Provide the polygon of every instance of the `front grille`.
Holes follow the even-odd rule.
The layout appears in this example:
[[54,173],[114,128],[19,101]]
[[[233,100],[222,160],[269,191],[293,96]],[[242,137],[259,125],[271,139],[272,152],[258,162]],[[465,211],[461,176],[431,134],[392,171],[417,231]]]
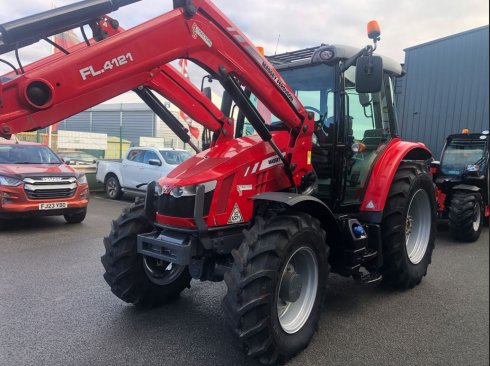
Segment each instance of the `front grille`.
[[71,197],[75,194],[77,186],[75,177],[30,177],[24,179],[24,189],[28,198],[35,199],[46,199],[67,198]]
[[[169,194],[163,194],[158,197],[158,213],[165,216],[175,217],[182,218],[193,218],[194,216],[195,196],[186,196],[177,198]],[[203,216],[207,216],[209,213],[214,191],[215,190],[205,193],[204,200],[204,205]]]

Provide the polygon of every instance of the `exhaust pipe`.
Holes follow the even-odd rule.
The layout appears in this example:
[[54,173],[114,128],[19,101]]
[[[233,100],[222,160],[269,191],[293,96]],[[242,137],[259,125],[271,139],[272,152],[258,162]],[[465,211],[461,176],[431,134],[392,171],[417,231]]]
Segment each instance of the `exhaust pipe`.
[[37,42],[41,39],[75,28],[82,26],[101,16],[116,10],[124,6],[140,1],[141,0],[84,0],[76,3],[46,11],[9,22],[0,25],[0,54],[2,54]]

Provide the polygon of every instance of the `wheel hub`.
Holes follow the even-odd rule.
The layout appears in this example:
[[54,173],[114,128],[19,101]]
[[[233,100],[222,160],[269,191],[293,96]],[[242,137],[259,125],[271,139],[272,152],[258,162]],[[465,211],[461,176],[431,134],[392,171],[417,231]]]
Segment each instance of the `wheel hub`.
[[412,231],[413,224],[413,220],[412,216],[408,215],[407,214],[406,225],[405,231],[406,235],[407,240],[408,239]]
[[289,257],[280,277],[279,285],[277,289],[277,313],[281,327],[287,334],[293,334],[297,332],[302,328],[309,318],[315,302],[319,281],[319,275],[318,264],[315,252],[310,248],[305,246],[299,248]]
[[296,302],[299,298],[301,294],[302,286],[302,280],[300,275],[293,271],[288,271],[284,274],[281,285],[279,295],[280,299],[287,302]]
[[424,257],[430,241],[432,221],[431,216],[431,209],[429,196],[425,190],[419,189],[412,197],[410,201],[406,218],[405,235],[405,241],[408,258],[414,264],[420,263]]
[[162,286],[167,285],[175,281],[180,275],[186,267],[182,266],[176,265],[172,263],[145,256],[143,256],[143,264],[145,272],[149,280],[155,284]]

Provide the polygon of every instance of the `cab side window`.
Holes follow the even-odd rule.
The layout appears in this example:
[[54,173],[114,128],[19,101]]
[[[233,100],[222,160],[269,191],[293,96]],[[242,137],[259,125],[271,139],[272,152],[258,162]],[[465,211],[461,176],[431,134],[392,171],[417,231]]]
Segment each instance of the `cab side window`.
[[355,71],[355,67],[351,67],[346,73],[346,90],[348,97],[348,117],[351,124],[352,134],[355,141],[360,141],[372,148],[379,146],[390,134],[388,108],[384,90],[382,90],[378,93],[357,93],[354,80]]
[[144,160],[145,152],[147,151],[138,149],[139,150],[132,150],[129,154],[127,158],[127,160],[134,162],[142,163]]
[[154,151],[149,150],[145,152],[143,163],[148,164],[150,160],[156,160],[160,161],[159,157],[158,156]]

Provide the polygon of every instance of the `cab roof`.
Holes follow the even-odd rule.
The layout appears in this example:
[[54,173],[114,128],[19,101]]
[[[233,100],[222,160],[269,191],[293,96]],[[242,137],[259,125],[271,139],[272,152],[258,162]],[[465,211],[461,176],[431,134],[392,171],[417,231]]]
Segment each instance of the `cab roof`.
[[[322,47],[327,47],[333,51],[335,55],[332,61],[337,62],[341,60],[346,60],[353,56],[361,50],[361,49],[346,45],[334,44],[330,45],[326,44],[320,44],[322,45],[289,52],[266,57],[276,69],[280,70],[286,68],[298,67],[305,66],[311,63],[312,57],[317,50]],[[375,55],[382,57],[384,70],[395,76],[403,76],[405,72],[401,64],[390,58],[376,53]]]

